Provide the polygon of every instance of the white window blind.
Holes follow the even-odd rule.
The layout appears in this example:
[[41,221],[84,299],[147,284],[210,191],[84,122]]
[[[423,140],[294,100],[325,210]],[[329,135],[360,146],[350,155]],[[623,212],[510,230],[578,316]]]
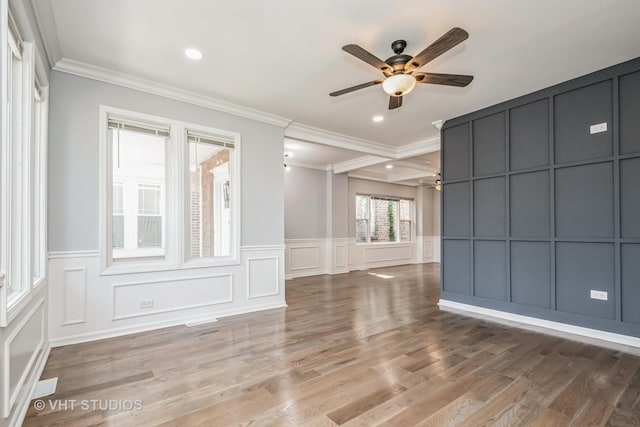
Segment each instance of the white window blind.
[[187,143],[204,143],[224,147],[230,149],[234,149],[235,147],[234,140],[220,136],[206,134],[191,130],[187,130]]
[[108,117],[108,129],[117,129],[146,134],[161,136],[166,138],[170,138],[170,126],[165,124],[155,123],[133,120],[116,116],[109,114]]

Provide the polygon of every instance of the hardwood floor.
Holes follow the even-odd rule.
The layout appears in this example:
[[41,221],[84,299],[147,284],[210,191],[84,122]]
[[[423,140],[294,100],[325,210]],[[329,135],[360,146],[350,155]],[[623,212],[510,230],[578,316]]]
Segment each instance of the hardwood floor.
[[[38,412],[31,404],[25,426],[71,425],[84,427],[101,425],[226,426],[236,425],[343,426],[447,426],[524,425],[539,426],[640,425],[640,357],[441,311],[437,308],[439,275],[438,264],[426,264],[379,269],[334,276],[320,276],[290,280],[286,285],[288,308],[221,319],[218,323],[189,328],[179,327],[53,349],[42,378],[59,377],[58,393],[44,400],[46,407]],[[99,400],[97,411],[81,407],[82,400]],[[121,406],[111,410],[99,410],[107,399]],[[143,409],[128,410],[127,403],[139,399]],[[58,402],[67,402],[67,410],[51,409]],[[68,401],[75,401],[76,408],[70,411]]]

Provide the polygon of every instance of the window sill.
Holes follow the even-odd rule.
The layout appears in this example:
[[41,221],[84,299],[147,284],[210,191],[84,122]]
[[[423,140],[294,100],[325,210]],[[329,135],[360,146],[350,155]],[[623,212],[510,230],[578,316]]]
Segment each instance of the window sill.
[[158,261],[154,262],[150,261],[145,262],[131,261],[118,262],[110,265],[102,269],[99,276],[125,275],[143,273],[163,272],[172,271],[182,271],[196,269],[215,268],[220,267],[240,265],[240,261],[239,257],[220,257],[220,259],[210,258],[189,260],[179,265],[169,261]]

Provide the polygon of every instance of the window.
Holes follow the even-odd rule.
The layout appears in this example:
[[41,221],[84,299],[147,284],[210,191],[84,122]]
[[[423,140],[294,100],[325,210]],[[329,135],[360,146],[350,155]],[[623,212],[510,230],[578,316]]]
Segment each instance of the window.
[[113,205],[112,228],[112,247],[115,249],[124,249],[124,184],[119,182],[113,182]]
[[46,181],[47,143],[46,138],[47,118],[46,89],[42,88],[39,82],[35,79],[33,90],[34,98],[31,161],[32,178],[31,207],[31,247],[32,279],[35,287],[44,281],[46,268]]
[[24,273],[22,255],[23,251],[24,239],[22,224],[27,214],[23,211],[24,205],[22,201],[25,188],[25,172],[23,160],[27,146],[23,128],[25,124],[24,105],[27,101],[24,91],[23,43],[11,16],[9,15],[7,74],[7,132],[8,158],[10,162],[8,166],[10,184],[9,195],[9,207],[10,227],[7,231],[10,237],[10,252],[7,278],[9,306],[13,305],[28,290],[23,286],[24,280]]
[[163,218],[162,211],[162,185],[154,185],[142,184],[138,186],[138,204],[137,223],[138,247],[143,247],[162,248],[162,238],[163,234],[162,229]]
[[237,149],[240,139],[238,134],[102,106],[101,171],[102,206],[101,227],[101,265],[103,274],[115,274],[233,264],[239,263],[239,154]]
[[169,127],[136,122],[112,116],[108,120],[108,131],[112,154],[112,185],[111,244],[113,260],[123,260],[135,258],[165,258],[164,246],[164,194],[166,170],[166,150],[167,140],[170,135]]
[[407,241],[411,241],[412,231],[413,204],[413,202],[402,198],[399,202],[399,237],[401,242]]
[[382,243],[407,242],[412,241],[414,208],[413,200],[395,198],[386,196],[356,195],[356,243]]
[[356,239],[357,243],[366,243],[368,240],[369,209],[369,196],[356,195]]
[[226,256],[230,255],[231,241],[230,237],[231,229],[230,178],[230,160],[233,156],[234,144],[217,139],[214,135],[205,135],[188,129],[187,138],[189,154],[190,226],[190,252],[191,258]]
[[0,75],[0,109],[2,113],[0,153],[0,192],[3,196],[3,202],[0,206],[0,254],[0,269],[5,275],[0,293],[0,327],[7,325],[9,319],[16,314],[28,299],[32,290],[44,283],[46,271],[46,189],[47,123],[47,89],[41,85],[36,77],[36,48],[33,42],[23,41],[10,9],[0,26],[7,41],[0,47],[2,68]]

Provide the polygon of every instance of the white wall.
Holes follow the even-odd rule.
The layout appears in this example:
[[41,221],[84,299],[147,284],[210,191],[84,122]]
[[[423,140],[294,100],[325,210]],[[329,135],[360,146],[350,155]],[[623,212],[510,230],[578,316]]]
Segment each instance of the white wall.
[[[49,206],[50,337],[53,345],[67,344],[182,323],[187,320],[200,319],[284,306],[284,210],[283,129],[278,127],[135,90],[94,80],[54,71],[51,75],[51,96],[49,168]],[[99,268],[98,226],[99,108],[100,104],[240,133],[241,137],[241,229],[240,262],[236,265],[116,275],[101,275]],[[140,300],[154,300],[153,308],[140,308]]]

